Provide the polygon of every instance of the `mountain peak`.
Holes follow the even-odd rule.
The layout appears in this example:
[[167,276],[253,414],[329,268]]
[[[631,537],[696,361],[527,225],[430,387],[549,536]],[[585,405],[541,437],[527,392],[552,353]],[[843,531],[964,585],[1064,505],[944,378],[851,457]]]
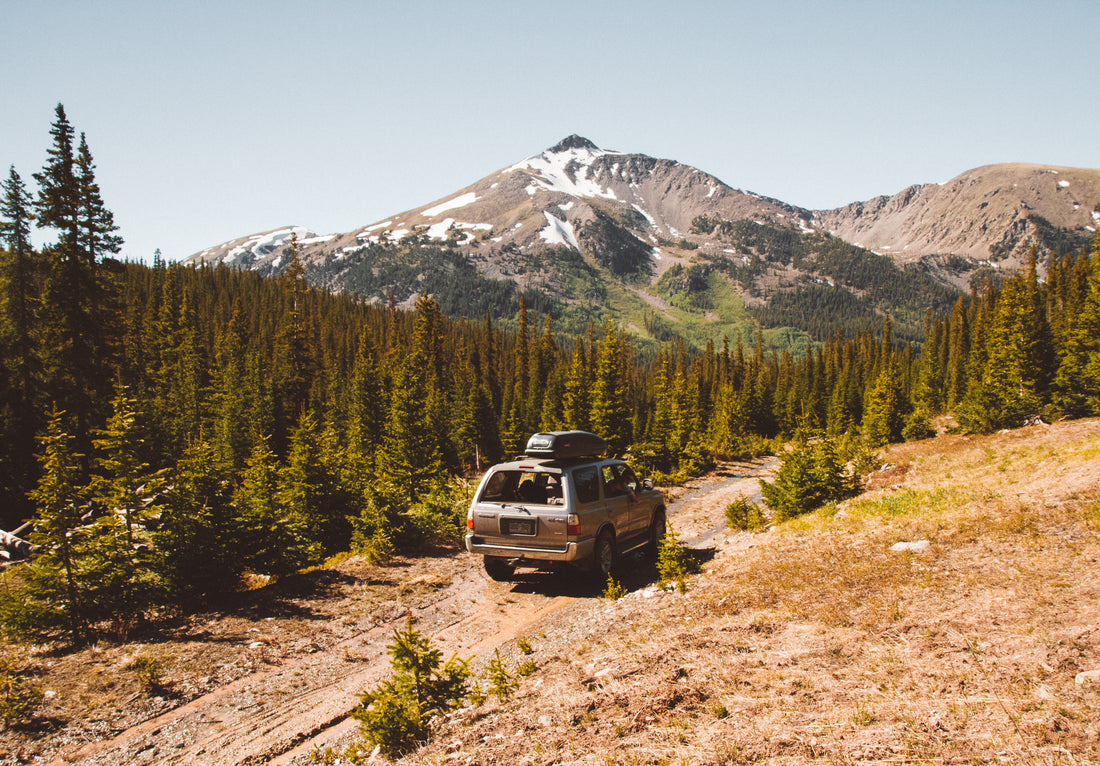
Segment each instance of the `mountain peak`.
[[572,134],[556,144],[547,151],[550,153],[560,153],[578,149],[593,151],[599,151],[599,147],[588,139],[576,134]]

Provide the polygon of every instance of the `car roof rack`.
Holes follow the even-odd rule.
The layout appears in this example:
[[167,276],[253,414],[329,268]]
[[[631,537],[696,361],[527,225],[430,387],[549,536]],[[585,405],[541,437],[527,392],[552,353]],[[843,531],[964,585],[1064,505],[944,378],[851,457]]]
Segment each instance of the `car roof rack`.
[[558,460],[571,460],[583,458],[600,458],[607,449],[606,441],[595,434],[586,431],[572,430],[568,431],[540,432],[529,437],[525,450],[525,457],[533,457],[552,458]]

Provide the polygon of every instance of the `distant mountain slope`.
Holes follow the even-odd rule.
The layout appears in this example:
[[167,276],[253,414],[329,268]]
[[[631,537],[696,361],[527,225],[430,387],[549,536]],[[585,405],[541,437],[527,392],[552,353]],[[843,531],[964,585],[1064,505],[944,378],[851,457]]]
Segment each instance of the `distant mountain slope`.
[[1088,240],[1100,223],[1100,171],[1027,165],[998,165],[975,169],[941,185],[917,185],[900,193],[827,211],[812,211],[731,187],[703,171],[669,160],[602,149],[574,134],[550,148],[431,203],[342,234],[317,235],[305,229],[289,227],[244,237],[202,251],[187,260],[274,272],[282,269],[292,235],[296,235],[309,278],[318,285],[362,294],[369,299],[408,302],[423,290],[435,294],[452,314],[509,316],[521,291],[543,311],[579,324],[608,312],[656,339],[688,334],[695,343],[753,327],[753,321],[770,327],[780,323],[819,337],[840,326],[850,330],[877,324],[884,313],[896,314],[914,330],[924,309],[947,306],[975,274],[1022,265],[1032,241],[1044,250],[1077,248]]
[[815,223],[842,239],[890,255],[905,264],[929,256],[957,256],[973,262],[986,261],[1010,268],[1021,267],[1033,242],[1043,251],[1075,249],[1088,242],[1100,226],[1100,170],[1013,163],[986,166],[967,171],[945,183],[914,185],[890,197],[884,196],[827,211],[815,211]]
[[[811,213],[775,200],[733,189],[702,171],[669,160],[602,150],[586,139],[573,135],[547,150],[501,170],[424,207],[406,211],[348,233],[320,237],[299,228],[307,258],[316,259],[321,252],[338,259],[364,245],[392,243],[445,244],[468,250],[512,252],[516,249],[530,252],[563,245],[581,252],[592,249],[598,257],[610,258],[602,249],[612,240],[621,248],[629,243],[645,252],[644,262],[652,259],[660,271],[660,241],[684,238],[695,216],[708,213],[732,219],[753,218],[809,221]],[[193,263],[224,263],[255,268],[275,267],[281,251],[274,243],[287,244],[291,227],[243,237],[203,251],[187,259]],[[645,270],[648,264],[615,262],[620,271]]]

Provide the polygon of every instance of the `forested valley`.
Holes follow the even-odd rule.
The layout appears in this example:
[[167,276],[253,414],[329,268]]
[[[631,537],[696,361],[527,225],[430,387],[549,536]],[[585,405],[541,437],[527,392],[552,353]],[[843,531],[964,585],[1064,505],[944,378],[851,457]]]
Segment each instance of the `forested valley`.
[[[470,480],[487,464],[521,452],[528,436],[538,430],[591,429],[657,481],[673,481],[704,470],[717,459],[780,451],[784,442],[831,445],[834,461],[847,462],[881,444],[930,436],[935,416],[952,412],[960,428],[981,432],[1019,426],[1031,415],[1052,419],[1100,415],[1100,236],[1090,251],[1058,254],[1024,272],[959,298],[950,315],[927,315],[923,343],[897,343],[884,316],[880,332],[832,336],[801,356],[766,347],[761,336],[717,339],[698,351],[677,340],[649,348],[612,320],[577,336],[556,332],[550,317],[529,312],[521,299],[515,319],[453,320],[425,293],[411,311],[310,288],[295,255],[281,275],[264,279],[248,271],[118,262],[121,240],[96,183],[91,152],[58,105],[46,165],[35,176],[37,195],[11,167],[0,200],[0,526],[10,531],[28,520],[36,555],[0,574],[0,625],[15,637],[64,638],[79,645],[102,635],[121,639],[141,625],[239,587],[244,576],[279,577],[353,550],[374,559],[456,545],[461,536]],[[36,228],[56,233],[56,240],[38,249],[31,244]]]

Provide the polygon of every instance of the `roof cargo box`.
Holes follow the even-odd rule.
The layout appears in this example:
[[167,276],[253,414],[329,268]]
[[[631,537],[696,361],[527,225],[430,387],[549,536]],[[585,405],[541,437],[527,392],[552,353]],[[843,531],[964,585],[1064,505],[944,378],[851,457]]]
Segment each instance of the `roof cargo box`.
[[570,459],[586,457],[597,457],[603,454],[606,449],[606,442],[600,437],[592,433],[583,431],[557,431],[555,432],[537,433],[531,436],[526,446],[525,455],[532,457],[550,457],[556,459]]

